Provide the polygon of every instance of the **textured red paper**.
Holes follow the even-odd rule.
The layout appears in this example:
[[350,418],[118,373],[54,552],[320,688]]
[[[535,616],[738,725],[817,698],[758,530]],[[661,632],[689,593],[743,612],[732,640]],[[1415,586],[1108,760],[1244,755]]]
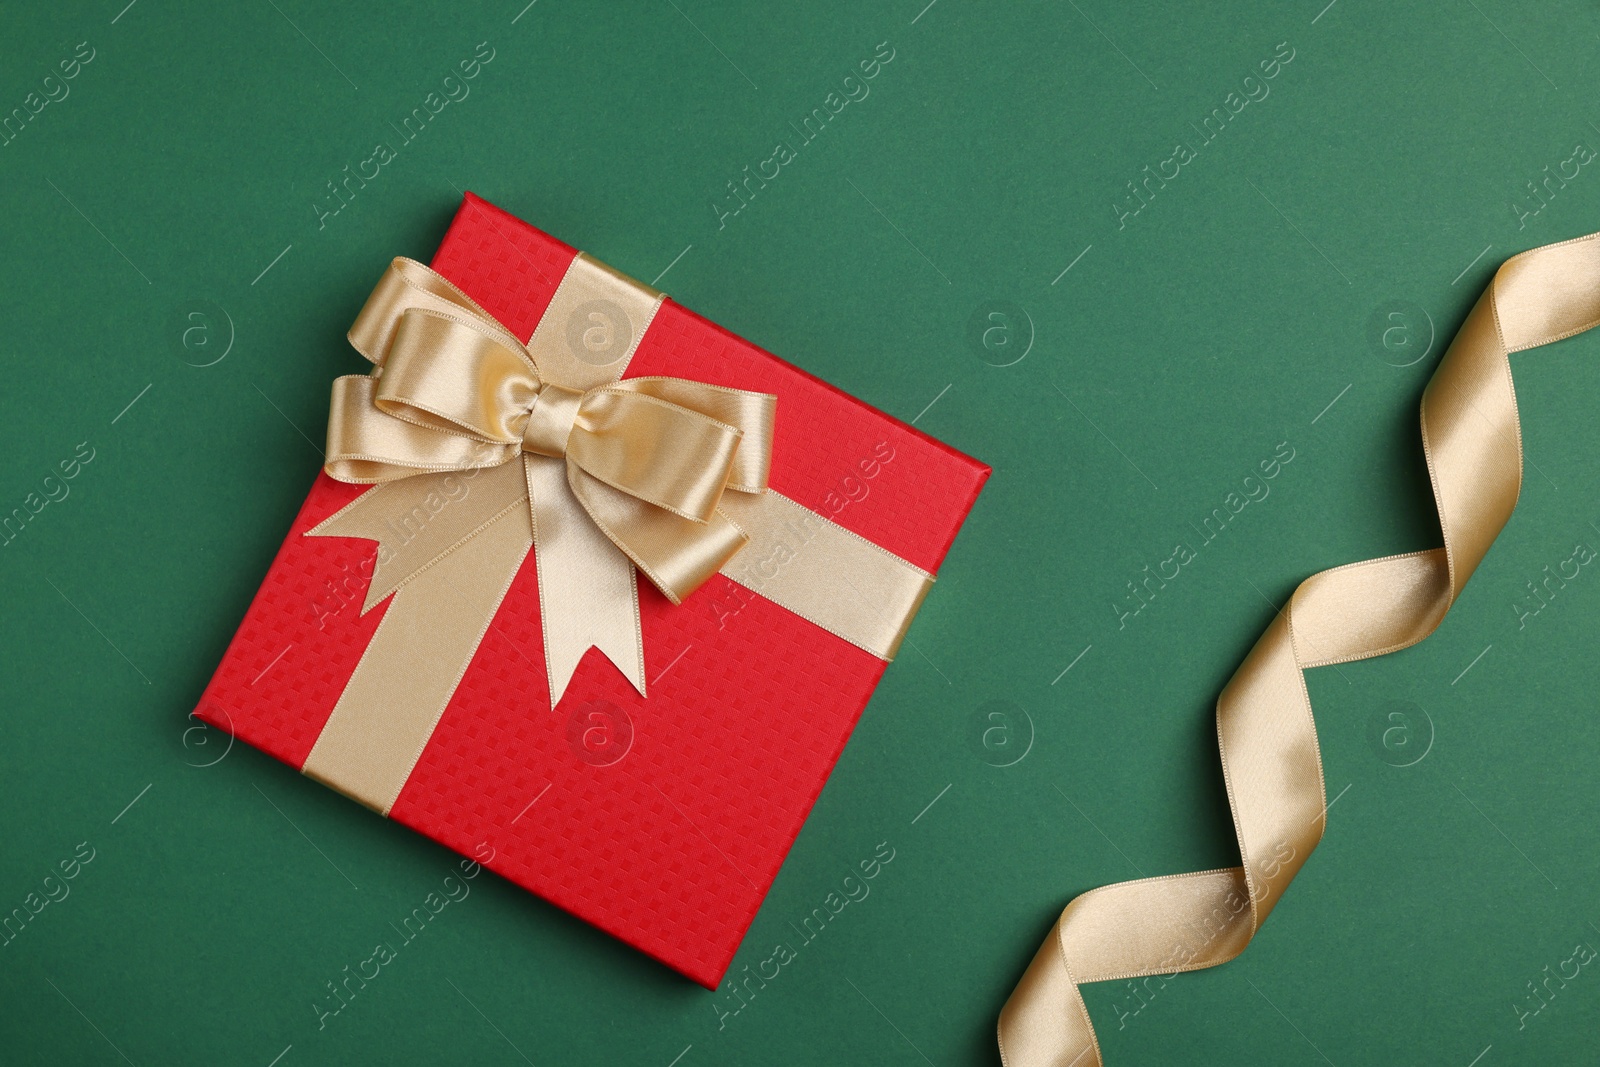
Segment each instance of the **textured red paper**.
[[[608,660],[591,648],[558,708],[550,711],[537,604],[536,562],[530,553],[390,816],[640,949],[709,988],[716,988],[885,667],[884,662],[718,576],[676,608],[644,581],[639,584],[650,698],[642,699]],[[668,300],[644,336],[626,375],[672,375],[779,396],[772,488],[929,571],[935,572],[988,474],[987,467],[821,382]],[[199,705],[198,716],[294,767],[302,766],[388,605],[359,614],[376,547],[370,540],[301,536],[364,489],[319,476]],[[576,250],[468,193],[432,264],[524,340],[532,333]],[[569,739],[569,721],[608,707],[621,709],[633,726],[632,746],[612,764]]]

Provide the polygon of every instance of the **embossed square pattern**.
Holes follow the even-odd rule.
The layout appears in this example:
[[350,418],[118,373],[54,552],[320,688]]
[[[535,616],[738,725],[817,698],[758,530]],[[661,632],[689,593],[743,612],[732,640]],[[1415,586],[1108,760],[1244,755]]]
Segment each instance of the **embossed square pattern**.
[[[549,710],[537,597],[536,562],[531,552],[389,816],[618,937],[709,988],[716,988],[885,667],[878,659],[718,575],[678,607],[640,582],[649,697],[641,698],[607,659],[591,648],[558,708]],[[628,376],[672,375],[779,396],[772,487],[929,571],[936,570],[989,472],[988,468],[764,352],[669,300],[662,307],[629,366]],[[297,768],[304,762],[388,605],[359,614],[376,547],[370,540],[301,536],[363,490],[319,475],[200,704],[200,717]],[[522,338],[530,336],[576,251],[469,193],[432,264]]]

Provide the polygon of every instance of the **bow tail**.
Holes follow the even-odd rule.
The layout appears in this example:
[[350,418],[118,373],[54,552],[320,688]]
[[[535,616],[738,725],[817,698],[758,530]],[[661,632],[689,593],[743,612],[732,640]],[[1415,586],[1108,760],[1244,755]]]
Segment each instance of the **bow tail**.
[[302,767],[303,772],[387,816],[445,710],[532,545],[524,489],[514,466],[466,475],[451,473],[418,476],[372,488],[305,535],[361,538],[378,542],[365,610],[393,598]]
[[592,646],[604,654],[642,695],[647,695],[636,574],[632,561],[591,521],[569,487],[566,461],[524,452],[523,463],[531,509],[543,638],[552,709],[559,702],[584,654]]

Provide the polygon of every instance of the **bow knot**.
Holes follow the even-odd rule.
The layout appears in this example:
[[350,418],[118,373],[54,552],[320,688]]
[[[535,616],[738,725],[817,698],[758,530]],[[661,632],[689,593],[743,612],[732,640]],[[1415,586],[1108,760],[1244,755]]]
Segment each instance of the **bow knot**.
[[554,458],[564,458],[567,453],[568,442],[575,427],[584,392],[547,383],[540,391],[528,413],[527,423],[522,435],[521,450]]

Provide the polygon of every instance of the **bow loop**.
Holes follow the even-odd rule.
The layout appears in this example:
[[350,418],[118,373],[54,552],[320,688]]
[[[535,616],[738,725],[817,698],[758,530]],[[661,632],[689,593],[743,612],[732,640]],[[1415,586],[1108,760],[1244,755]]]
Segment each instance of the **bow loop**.
[[574,495],[591,520],[674,605],[679,603],[728,563],[748,542],[748,536],[719,508],[703,520],[696,520],[653,505],[626,492],[620,491],[593,477],[572,463],[568,465],[567,480]]
[[380,368],[385,365],[396,330],[405,312],[414,309],[428,310],[452,317],[471,318],[487,329],[497,332],[509,349],[522,349],[520,342],[467,295],[432,269],[408,257],[397,257],[389,264],[346,335],[355,350]]
[[774,395],[722,387],[684,379],[658,376],[636,378],[618,382],[610,387],[613,391],[630,392],[652,397],[699,413],[714,421],[738,429],[741,435],[729,472],[727,487],[743,493],[758,493],[766,490],[770,469],[777,399]]
[[382,413],[441,433],[472,436],[490,444],[518,446],[523,436],[520,423],[540,392],[540,377],[520,345],[513,349],[506,342],[510,337],[470,319],[426,309],[409,308],[400,315],[378,381],[374,402]]
[[565,452],[568,463],[615,489],[698,524],[704,524],[714,512],[727,483],[742,431],[685,407],[635,391],[606,386],[585,393],[576,413],[576,422]]
[[377,405],[378,377],[351,375],[335,379],[332,390],[325,465],[326,472],[336,480],[357,484],[378,484],[431,473],[474,470],[502,465],[516,456],[515,448],[455,433],[442,432],[414,421],[390,416]]

